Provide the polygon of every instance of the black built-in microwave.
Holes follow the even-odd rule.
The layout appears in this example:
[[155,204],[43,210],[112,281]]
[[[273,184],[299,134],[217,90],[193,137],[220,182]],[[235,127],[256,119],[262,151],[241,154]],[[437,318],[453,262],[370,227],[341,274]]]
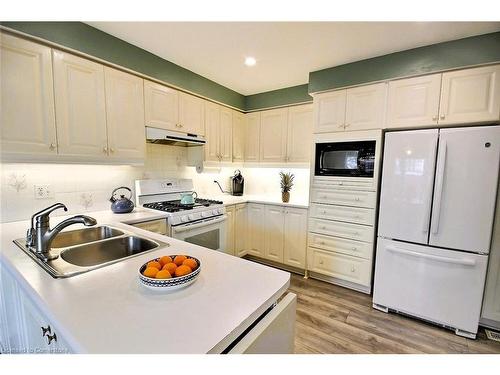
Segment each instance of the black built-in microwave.
[[376,143],[375,139],[366,141],[331,142],[325,143],[316,143],[315,158],[315,176],[357,177],[365,177],[370,178],[374,176],[375,149]]

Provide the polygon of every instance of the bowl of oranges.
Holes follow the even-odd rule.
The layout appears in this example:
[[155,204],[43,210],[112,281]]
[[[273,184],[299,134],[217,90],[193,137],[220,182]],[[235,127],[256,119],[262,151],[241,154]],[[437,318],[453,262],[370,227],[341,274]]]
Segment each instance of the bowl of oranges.
[[191,284],[195,281],[201,270],[201,262],[196,258],[185,255],[165,255],[151,260],[142,265],[139,270],[139,278],[143,285],[156,290],[172,290],[181,288]]

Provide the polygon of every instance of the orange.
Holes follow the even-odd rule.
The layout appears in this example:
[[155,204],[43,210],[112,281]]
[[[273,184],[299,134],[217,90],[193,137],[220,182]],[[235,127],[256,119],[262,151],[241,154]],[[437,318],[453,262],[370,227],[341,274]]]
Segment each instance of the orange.
[[177,266],[181,266],[184,261],[185,259],[186,261],[187,257],[183,255],[178,255],[174,258],[174,262]]
[[172,277],[169,271],[167,270],[162,270],[157,272],[156,277],[158,279],[168,279]]
[[194,270],[198,267],[197,261],[191,258],[189,258],[185,260],[184,261],[182,264],[187,266]]
[[170,272],[170,274],[174,274],[177,267],[177,265],[175,263],[171,262],[172,263],[168,263],[163,266],[162,270],[166,270]]
[[173,262],[172,258],[169,256],[163,256],[159,259],[159,263],[161,264],[162,268],[165,264]]
[[177,277],[184,276],[192,272],[191,268],[188,266],[184,265],[180,265],[175,271],[175,276]]
[[151,261],[147,263],[147,268],[151,267],[158,268],[156,269],[161,270],[162,267],[160,263],[156,261]]
[[144,276],[152,278],[155,278],[157,274],[160,271],[155,267],[148,267],[144,270],[143,274]]

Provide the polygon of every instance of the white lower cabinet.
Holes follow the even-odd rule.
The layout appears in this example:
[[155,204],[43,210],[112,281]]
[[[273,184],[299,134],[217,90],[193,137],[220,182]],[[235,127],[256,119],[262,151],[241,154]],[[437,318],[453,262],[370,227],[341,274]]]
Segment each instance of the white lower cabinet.
[[247,204],[238,204],[234,206],[234,255],[241,257],[247,254],[247,242],[248,220],[248,211]]
[[39,310],[31,299],[20,287],[9,272],[3,268],[0,273],[1,279],[1,292],[2,298],[0,306],[2,310],[1,326],[2,332],[0,337],[1,343],[2,353],[21,354],[62,354],[71,352],[70,348],[58,330],[48,318]]
[[306,269],[306,258],[307,236],[307,210],[300,208],[285,208],[284,240],[283,263],[287,265],[302,269]]
[[247,240],[248,246],[247,250],[248,254],[255,256],[264,258],[265,256],[264,244],[265,236],[265,224],[264,220],[265,214],[265,206],[262,204],[249,203],[248,206],[248,233]]
[[235,255],[235,205],[231,206],[227,206],[226,209],[227,222],[226,237],[226,248],[225,252],[228,254]]
[[284,226],[285,222],[284,213],[284,208],[281,206],[275,206],[267,205],[265,208],[265,249],[264,258],[277,262],[283,262],[284,238]]

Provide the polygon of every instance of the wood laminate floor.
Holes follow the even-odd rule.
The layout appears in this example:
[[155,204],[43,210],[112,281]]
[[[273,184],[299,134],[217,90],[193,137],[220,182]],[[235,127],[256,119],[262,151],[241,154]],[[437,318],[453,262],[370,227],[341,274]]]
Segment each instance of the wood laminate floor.
[[488,340],[483,329],[481,329],[476,340],[472,340],[457,336],[451,331],[411,318],[392,313],[387,314],[372,308],[372,297],[368,295],[313,279],[305,279],[299,275],[292,274],[290,290],[296,294],[298,299],[295,344],[295,352],[303,354],[308,353],[483,353],[500,354],[500,343]]

